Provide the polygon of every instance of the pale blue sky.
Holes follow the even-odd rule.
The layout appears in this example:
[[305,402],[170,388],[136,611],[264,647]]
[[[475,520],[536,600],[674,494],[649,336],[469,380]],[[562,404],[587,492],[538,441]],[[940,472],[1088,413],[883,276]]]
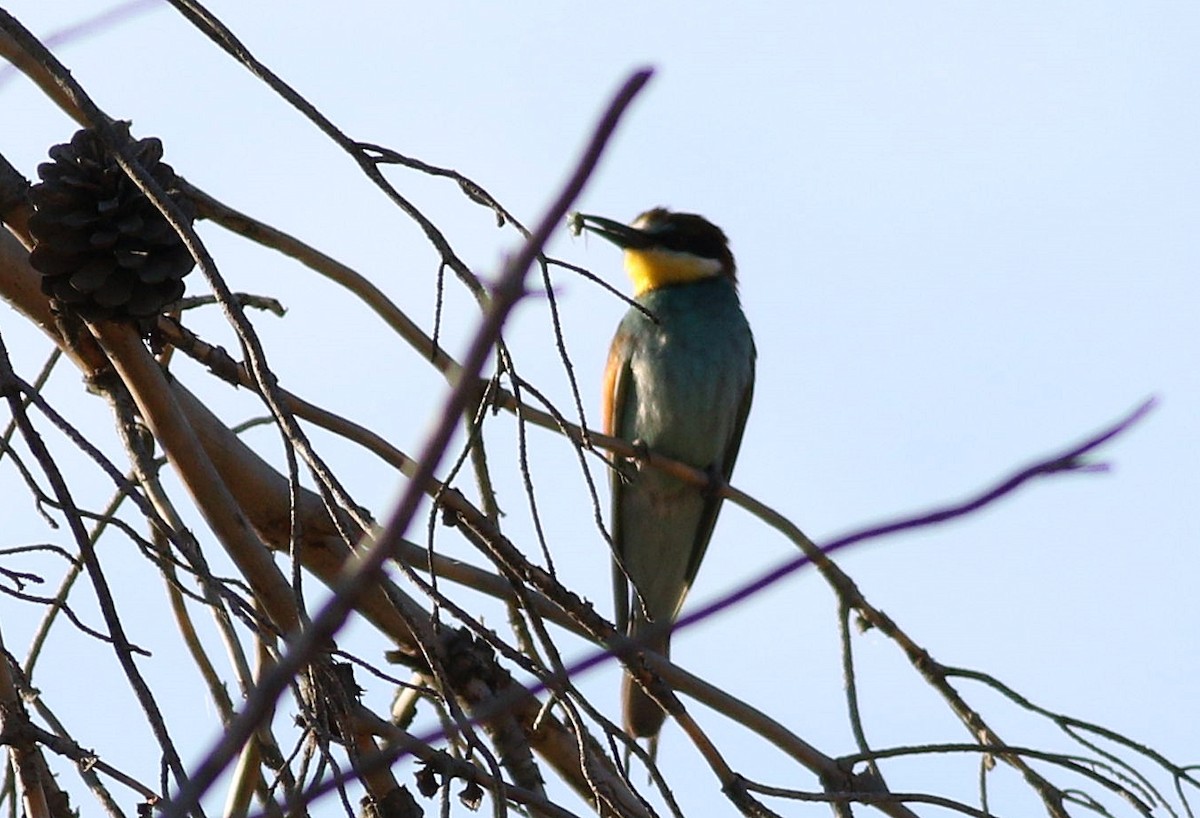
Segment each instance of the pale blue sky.
[[[1017,466],[1089,434],[1153,393],[1162,404],[1143,425],[1103,451],[1112,473],[1047,480],[965,522],[864,547],[840,558],[865,593],[943,662],[990,671],[1039,703],[1121,730],[1181,763],[1195,762],[1200,560],[1200,355],[1198,92],[1200,7],[1186,2],[1010,2],[581,4],[224,2],[208,4],[258,56],[351,135],[472,176],[528,224],[555,192],[607,97],[632,67],[654,65],[659,72],[627,117],[578,209],[625,219],[655,204],[704,213],[730,235],[760,356],[757,393],[734,483],[784,512],[816,539],[965,496]],[[168,161],[192,183],[354,265],[430,327],[437,259],[420,234],[328,140],[165,7],[58,53],[107,113],[134,121],[134,134],[161,136]],[[203,225],[222,272],[236,288],[280,296],[291,313],[257,322],[282,384],[380,430],[413,452],[439,399],[438,383],[364,308],[304,270]],[[676,641],[676,660],[756,704],[831,754],[853,751],[840,691],[832,595],[808,574]],[[568,448],[550,433],[532,431],[532,460],[561,577],[607,611],[608,563]],[[968,740],[888,643],[869,635],[858,642],[868,735],[875,745]],[[486,278],[517,242],[449,184],[392,169],[387,175],[446,231],[463,256]],[[624,307],[592,284],[563,273],[555,277],[568,342],[593,422],[605,350]],[[737,508],[726,508],[692,599],[705,600],[792,554],[787,543]],[[75,128],[20,77],[1,85],[3,153],[26,174]],[[80,740],[132,767],[150,739],[55,681],[54,669],[78,656],[49,656],[38,685],[80,732]],[[506,333],[522,372],[565,409],[571,405],[541,300],[521,306]],[[145,671],[176,686],[173,704],[207,715],[191,667],[167,660],[172,635],[153,631],[163,606],[151,577],[136,638],[161,652]],[[813,782],[718,716],[702,715],[735,768],[769,783],[813,788]],[[719,790],[679,731],[668,727],[659,756],[687,814],[703,815]],[[359,501],[382,514],[402,483],[377,461],[316,437]],[[975,766],[961,760],[893,767],[893,789],[930,788],[971,800]],[[501,416],[490,430],[510,534],[535,549]],[[46,34],[95,10],[84,0],[18,0],[7,7],[36,32]],[[100,441],[109,440],[107,410],[99,400],[81,401],[76,373],[60,372],[49,394]],[[562,230],[551,251],[626,287],[616,251],[603,242],[572,239]],[[963,688],[1008,741],[1047,745],[1049,732],[976,689]],[[257,413],[253,404],[183,362],[176,370],[232,422]],[[0,327],[25,376],[32,379],[45,347],[13,313],[0,311]],[[63,537],[40,526],[9,468],[0,477],[20,542]],[[459,288],[448,287],[446,345],[458,354],[475,314]],[[7,648],[20,655],[29,609],[0,599]],[[606,668],[583,682],[616,715],[617,672]],[[1016,787],[998,814],[1030,814],[1027,796]],[[232,344],[215,316],[196,321],[213,341]],[[196,759],[215,729],[209,721],[194,724]],[[826,807],[782,805],[785,815],[826,815]]]

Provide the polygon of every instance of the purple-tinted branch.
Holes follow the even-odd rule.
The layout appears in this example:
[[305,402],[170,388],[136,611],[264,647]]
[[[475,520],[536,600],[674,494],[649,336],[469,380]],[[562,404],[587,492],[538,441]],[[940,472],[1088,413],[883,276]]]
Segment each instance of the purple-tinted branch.
[[[967,515],[1004,497],[1035,478],[1069,471],[1089,473],[1106,470],[1103,465],[1084,462],[1082,458],[1139,422],[1158,402],[1150,397],[1125,417],[1079,444],[1053,456],[1036,461],[966,501],[856,531],[833,540],[819,549],[824,554],[828,555],[853,545],[904,531],[931,526]],[[687,628],[771,586],[811,563],[810,557],[803,555],[786,562],[678,620],[674,630]]]
[[523,282],[525,273],[586,183],[625,109],[653,74],[648,68],[636,72],[626,81],[606,109],[572,175],[531,236],[508,261],[493,290],[491,308],[487,312],[463,361],[463,378],[451,392],[423,449],[407,488],[375,542],[363,552],[338,585],[336,593],[302,633],[293,638],[288,650],[255,689],[236,718],[231,722],[193,776],[162,810],[168,818],[190,814],[201,798],[257,728],[296,673],[315,657],[329,638],[339,630],[356,601],[378,576],[384,563],[404,535],[424,495],[424,486],[433,476],[462,413],[474,391],[474,381],[490,353],[508,313],[525,293]]
[[[818,550],[827,555],[855,544],[907,530],[930,526],[969,514],[1004,497],[1035,478],[1070,471],[1090,473],[1097,471],[1096,465],[1083,461],[1085,456],[1129,429],[1143,418],[1157,403],[1151,397],[1125,417],[1079,444],[1057,454],[1037,461],[1005,478],[993,486],[960,503],[853,532],[832,541]],[[788,561],[679,620],[675,629],[691,627],[759,592],[810,564],[812,560],[806,555]],[[612,651],[600,649],[565,667],[566,677],[573,678],[590,669],[617,658]],[[498,708],[515,699],[516,695],[539,694],[560,683],[560,674],[555,674],[536,684],[497,699],[492,706]],[[448,737],[444,730],[436,729],[416,738],[421,742],[429,744]],[[471,721],[480,722],[488,714],[480,712]],[[390,761],[405,754],[387,755]]]
[[[141,14],[161,7],[156,0],[128,0],[128,1],[98,13],[93,16],[58,29],[39,39],[48,49],[88,39]],[[17,75],[19,69],[11,64],[0,65],[0,87]]]
[[[934,525],[969,514],[1004,497],[1035,478],[1067,471],[1095,472],[1095,464],[1085,463],[1082,458],[1139,422],[1156,404],[1156,400],[1152,398],[1145,401],[1125,417],[1079,444],[1053,456],[1039,460],[1004,479],[992,487],[961,503],[860,530],[838,538],[818,550],[827,555],[855,544],[907,530]],[[810,557],[803,555],[786,562],[681,618],[676,622],[675,631],[691,627],[767,588],[813,562]],[[572,677],[614,658],[614,654],[606,650],[598,650],[567,667],[567,673]],[[547,684],[531,686],[530,692],[535,694],[545,691]]]

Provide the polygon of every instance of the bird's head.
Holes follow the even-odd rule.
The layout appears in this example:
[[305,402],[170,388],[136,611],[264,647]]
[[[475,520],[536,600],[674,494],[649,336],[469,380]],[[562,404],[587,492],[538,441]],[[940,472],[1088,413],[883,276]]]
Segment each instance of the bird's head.
[[674,212],[660,207],[643,212],[629,226],[604,217],[575,213],[570,216],[571,230],[576,233],[587,230],[605,238],[624,250],[625,268],[633,282],[635,296],[660,287],[722,276],[736,283],[736,266],[725,235],[722,230],[700,215]]

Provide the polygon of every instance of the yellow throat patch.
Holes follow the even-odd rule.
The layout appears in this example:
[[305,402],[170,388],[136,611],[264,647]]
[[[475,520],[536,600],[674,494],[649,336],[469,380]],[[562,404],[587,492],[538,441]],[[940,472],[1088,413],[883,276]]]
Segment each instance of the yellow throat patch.
[[624,254],[625,269],[633,283],[635,297],[657,288],[669,285],[696,281],[717,276],[723,271],[719,261],[686,253],[660,249],[644,250],[626,250]]

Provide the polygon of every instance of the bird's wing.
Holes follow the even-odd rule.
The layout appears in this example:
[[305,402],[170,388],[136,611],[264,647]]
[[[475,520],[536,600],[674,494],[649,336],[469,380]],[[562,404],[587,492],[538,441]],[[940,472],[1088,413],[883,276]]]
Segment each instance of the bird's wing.
[[[750,376],[742,394],[738,409],[738,414],[725,447],[720,465],[722,475],[726,481],[730,479],[740,447],[747,419],[752,401],[755,377],[754,373],[755,351],[751,345]],[[685,589],[691,587],[710,541],[723,500],[720,496],[712,496],[706,502],[700,519],[698,523],[693,547],[685,576],[686,582]]]
[[[630,364],[632,340],[629,333],[622,324],[612,342],[603,378],[601,417],[603,432],[610,436],[619,436],[634,392]],[[611,533],[614,559],[613,570],[614,599],[617,629],[626,633],[630,613],[629,580],[619,561],[624,559],[624,545],[621,533],[623,527],[622,512],[624,488],[621,475],[615,471],[609,476],[612,482]]]

